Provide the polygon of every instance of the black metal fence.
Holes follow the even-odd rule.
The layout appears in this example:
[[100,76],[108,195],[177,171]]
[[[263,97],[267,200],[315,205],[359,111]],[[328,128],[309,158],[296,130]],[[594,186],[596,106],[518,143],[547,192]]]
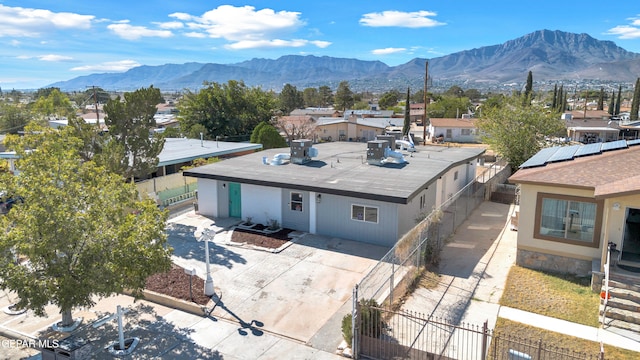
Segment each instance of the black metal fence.
[[419,313],[404,311],[394,311],[381,307],[359,305],[357,313],[354,333],[356,340],[357,351],[353,351],[357,358],[380,359],[399,359],[430,360],[434,359],[493,360],[555,360],[559,359],[576,360],[601,360],[605,358],[602,352],[588,354],[552,346],[540,340],[531,340],[497,332],[488,328],[487,321],[482,325],[462,323],[456,325],[442,319],[426,316]]

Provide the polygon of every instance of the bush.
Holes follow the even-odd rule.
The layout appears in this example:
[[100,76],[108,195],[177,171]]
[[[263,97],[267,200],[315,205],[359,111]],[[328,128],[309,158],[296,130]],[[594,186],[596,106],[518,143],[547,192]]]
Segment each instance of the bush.
[[[382,313],[378,306],[377,302],[372,299],[367,300],[360,300],[359,304],[360,324],[360,334],[370,337],[379,338],[385,325],[382,317]],[[342,331],[343,339],[351,346],[353,337],[352,318],[352,314],[346,314],[342,320]]]
[[352,314],[348,314],[343,317],[342,322],[342,334],[343,338],[347,343],[350,348],[352,344],[353,335],[352,326]]

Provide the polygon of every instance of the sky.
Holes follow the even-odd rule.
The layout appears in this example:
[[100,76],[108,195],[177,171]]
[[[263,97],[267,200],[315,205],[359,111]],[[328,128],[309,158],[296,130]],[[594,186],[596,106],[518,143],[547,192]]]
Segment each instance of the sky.
[[415,58],[434,58],[465,50],[500,44],[538,30],[558,30],[576,33],[586,33],[599,40],[609,40],[629,51],[640,53],[640,1],[625,1],[613,6],[606,2],[589,0],[575,1],[542,0],[527,2],[510,0],[478,1],[459,0],[455,1],[301,0],[227,1],[177,0],[147,0],[73,1],[69,0],[15,1],[0,0],[0,89],[39,89],[53,83],[95,73],[122,72],[140,65],[182,64],[189,62],[231,64],[255,58],[276,59],[285,55],[309,55],[381,61],[390,66],[403,64]]

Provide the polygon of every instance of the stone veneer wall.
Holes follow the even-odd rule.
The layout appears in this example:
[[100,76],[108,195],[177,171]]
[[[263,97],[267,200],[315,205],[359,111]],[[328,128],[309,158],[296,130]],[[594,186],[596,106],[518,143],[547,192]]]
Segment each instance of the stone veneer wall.
[[592,272],[592,261],[590,260],[576,259],[568,257],[518,249],[517,253],[516,264],[523,267],[559,273],[569,273],[578,276],[590,276]]

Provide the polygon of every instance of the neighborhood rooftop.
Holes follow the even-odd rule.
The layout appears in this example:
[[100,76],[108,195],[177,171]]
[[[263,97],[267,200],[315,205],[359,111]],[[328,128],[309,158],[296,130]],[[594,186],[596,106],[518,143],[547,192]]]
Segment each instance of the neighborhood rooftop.
[[387,164],[383,166],[369,165],[367,161],[367,144],[355,142],[333,142],[312,145],[318,150],[318,156],[305,164],[284,163],[283,165],[263,165],[263,158],[272,159],[276,154],[289,153],[289,148],[271,149],[184,171],[185,176],[284,188],[310,191],[405,204],[417,193],[429,186],[452,167],[472,161],[485,152],[484,148],[443,147],[433,146],[419,147],[418,152],[405,155],[406,164]]

